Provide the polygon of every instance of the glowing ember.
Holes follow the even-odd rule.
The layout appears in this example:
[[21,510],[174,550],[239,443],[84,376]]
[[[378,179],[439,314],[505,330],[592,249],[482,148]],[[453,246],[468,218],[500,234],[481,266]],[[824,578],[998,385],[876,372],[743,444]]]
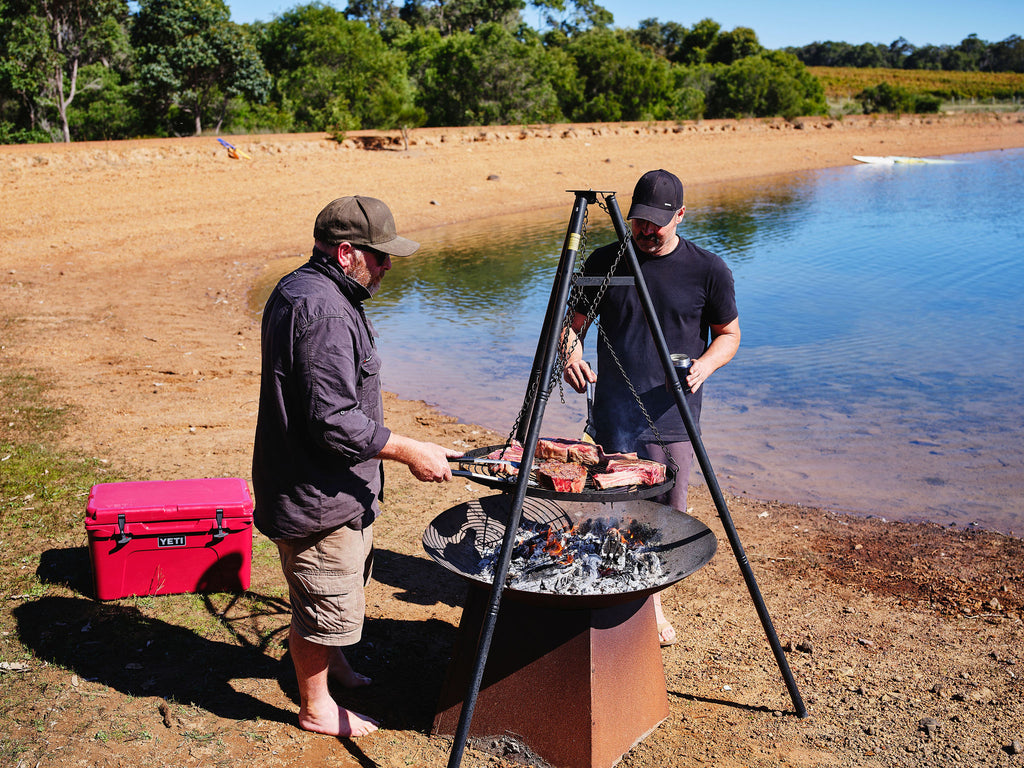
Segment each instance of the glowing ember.
[[[657,531],[651,527],[634,521],[622,528],[617,521],[588,520],[578,526],[557,528],[545,523],[524,523],[518,530],[510,563],[506,586],[521,590],[562,594],[604,594],[635,591],[656,586],[663,574],[660,558],[654,550],[657,542]],[[492,582],[501,547],[499,543],[482,551],[478,575]]]

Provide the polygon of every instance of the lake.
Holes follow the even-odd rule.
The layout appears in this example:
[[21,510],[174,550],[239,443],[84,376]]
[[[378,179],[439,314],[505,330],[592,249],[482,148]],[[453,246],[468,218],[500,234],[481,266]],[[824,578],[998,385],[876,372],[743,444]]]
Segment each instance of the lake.
[[[1024,418],[1024,328],[1020,297],[1024,282],[1024,218],[1016,208],[1024,182],[1024,149],[951,156],[936,164],[860,165],[686,189],[687,212],[679,234],[720,254],[734,271],[743,341],[735,359],[708,381],[702,423],[703,439],[720,485],[731,493],[821,507],[839,512],[1023,532],[1024,462],[1020,433]],[[563,209],[417,232],[423,247],[414,257],[399,259],[366,309],[381,334],[384,387],[404,398],[424,400],[458,419],[508,433],[521,408],[573,201],[568,191]],[[544,417],[544,435],[579,436],[585,416],[585,399],[567,387],[553,392]],[[614,238],[607,213],[591,204],[586,252]],[[631,189],[617,191],[624,214]]]

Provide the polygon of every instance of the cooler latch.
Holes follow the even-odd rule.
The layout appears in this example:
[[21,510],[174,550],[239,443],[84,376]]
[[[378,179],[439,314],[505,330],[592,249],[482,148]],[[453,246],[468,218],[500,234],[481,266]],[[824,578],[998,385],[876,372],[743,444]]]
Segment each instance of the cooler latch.
[[216,511],[216,521],[217,527],[213,534],[213,541],[218,542],[227,536],[228,532],[223,527],[223,509],[219,508]]
[[118,535],[115,540],[115,541],[118,546],[122,546],[128,543],[132,539],[131,535],[125,531],[126,523],[126,519],[124,514],[118,514]]

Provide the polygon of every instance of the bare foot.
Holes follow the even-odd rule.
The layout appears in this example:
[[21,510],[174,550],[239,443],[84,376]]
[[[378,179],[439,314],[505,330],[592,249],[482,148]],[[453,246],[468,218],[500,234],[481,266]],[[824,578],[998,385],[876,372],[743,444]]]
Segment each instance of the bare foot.
[[299,726],[305,730],[317,733],[347,738],[364,736],[378,730],[379,723],[371,718],[344,708],[340,706],[336,706],[331,710],[326,711],[322,718],[300,708],[299,717]]
[[661,647],[667,647],[677,643],[677,636],[675,631],[671,624],[667,622],[665,622],[658,625],[659,642]]
[[328,673],[331,678],[344,687],[349,688],[361,687],[370,685],[372,681],[371,678],[355,671],[349,663],[344,653],[338,648],[331,658]]

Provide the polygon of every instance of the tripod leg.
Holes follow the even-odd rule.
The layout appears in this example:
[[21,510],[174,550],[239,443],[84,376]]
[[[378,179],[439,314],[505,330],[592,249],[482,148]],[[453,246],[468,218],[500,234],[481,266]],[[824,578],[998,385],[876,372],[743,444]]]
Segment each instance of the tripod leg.
[[720,518],[769,643],[792,700],[797,716],[803,718],[808,714],[774,627],[711,465],[696,425],[685,399],[682,386],[675,370],[663,331],[641,271],[630,237],[616,200],[613,195],[605,199],[619,240],[625,244],[625,252],[653,339],[659,353],[667,379],[671,385],[677,407],[685,425],[692,447],[715,503]]

